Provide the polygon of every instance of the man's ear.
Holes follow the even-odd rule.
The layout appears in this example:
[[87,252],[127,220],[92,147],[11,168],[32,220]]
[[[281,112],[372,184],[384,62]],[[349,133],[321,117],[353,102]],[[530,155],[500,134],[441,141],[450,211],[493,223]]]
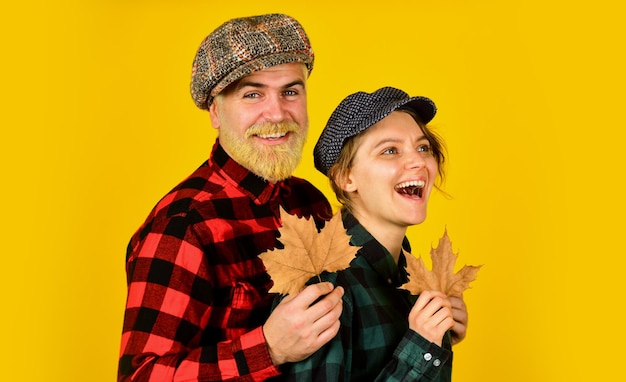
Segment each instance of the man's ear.
[[213,128],[218,129],[220,128],[220,121],[218,113],[217,101],[215,98],[209,107],[209,112],[211,123]]

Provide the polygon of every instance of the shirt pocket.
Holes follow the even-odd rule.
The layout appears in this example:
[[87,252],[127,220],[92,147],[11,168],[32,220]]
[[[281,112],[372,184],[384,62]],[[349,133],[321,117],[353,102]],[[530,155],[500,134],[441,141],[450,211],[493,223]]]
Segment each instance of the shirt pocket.
[[228,326],[232,328],[253,328],[263,324],[269,313],[269,307],[264,307],[267,305],[258,288],[246,281],[235,281],[232,291],[232,295],[230,311],[228,322]]

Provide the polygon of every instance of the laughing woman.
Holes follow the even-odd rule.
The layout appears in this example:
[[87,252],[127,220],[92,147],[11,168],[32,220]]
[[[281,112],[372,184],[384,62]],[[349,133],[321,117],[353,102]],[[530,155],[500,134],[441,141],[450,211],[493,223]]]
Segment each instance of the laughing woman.
[[333,189],[342,205],[342,218],[352,245],[361,247],[347,270],[323,274],[324,279],[345,287],[340,330],[336,337],[306,360],[285,366],[283,376],[286,380],[305,381],[451,381],[452,354],[451,345],[466,337],[467,311],[461,297],[445,295],[437,291],[424,291],[417,297],[398,287],[407,281],[406,261],[402,250],[411,251],[406,235],[407,227],[422,223],[426,217],[428,200],[436,180],[443,178],[444,155],[442,142],[426,125],[435,116],[436,108],[430,98],[412,97],[398,89],[387,87],[371,93],[358,92],[345,98],[333,112],[315,147],[314,156],[316,168],[329,177]]

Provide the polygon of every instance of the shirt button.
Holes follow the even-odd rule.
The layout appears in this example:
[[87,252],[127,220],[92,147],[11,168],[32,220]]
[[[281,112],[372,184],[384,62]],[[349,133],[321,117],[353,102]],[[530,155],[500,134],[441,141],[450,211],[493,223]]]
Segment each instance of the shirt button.
[[432,359],[432,355],[430,353],[426,353],[424,354],[424,358],[426,361],[430,361]]
[[433,365],[436,367],[440,366],[441,362],[439,359],[435,359],[433,362]]
[[391,278],[388,278],[387,280],[388,284],[390,284],[391,285],[393,281]]

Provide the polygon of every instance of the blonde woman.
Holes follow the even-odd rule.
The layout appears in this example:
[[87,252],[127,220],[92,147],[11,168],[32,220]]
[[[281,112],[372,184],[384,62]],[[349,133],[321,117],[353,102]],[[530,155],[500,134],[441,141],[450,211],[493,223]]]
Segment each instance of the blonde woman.
[[343,222],[352,244],[361,247],[348,269],[334,273],[324,273],[323,278],[344,289],[341,327],[336,337],[306,360],[284,366],[283,372],[284,379],[300,381],[451,381],[452,344],[464,338],[467,324],[467,312],[462,298],[447,296],[437,291],[425,291],[417,297],[398,287],[407,281],[406,261],[402,250],[411,250],[405,233],[409,226],[422,223],[426,217],[428,200],[437,179],[443,178],[444,151],[442,142],[427,126],[436,113],[435,103],[424,97],[412,97],[398,89],[387,87],[371,93],[359,92],[346,97],[332,114],[317,143],[314,152],[315,167],[328,177],[342,207]]

